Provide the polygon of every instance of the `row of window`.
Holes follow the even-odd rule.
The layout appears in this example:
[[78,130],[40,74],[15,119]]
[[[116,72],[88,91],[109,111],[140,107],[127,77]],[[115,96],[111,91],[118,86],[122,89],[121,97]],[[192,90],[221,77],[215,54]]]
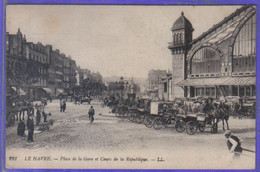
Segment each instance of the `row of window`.
[[33,49],[41,53],[46,54],[45,48],[42,47],[37,45],[33,44]]
[[174,45],[183,44],[184,42],[184,37],[182,33],[178,33],[176,34],[177,33],[173,34],[173,41]]
[[238,58],[240,56],[246,56],[254,54],[256,54],[256,17],[255,15],[249,19],[241,29],[236,39],[233,52],[234,58]]
[[246,72],[255,71],[256,69],[256,57],[254,56],[244,56],[237,58],[233,58],[233,72]]
[[34,86],[47,86],[47,82],[46,79],[40,78],[38,78],[38,82],[35,83]]
[[240,87],[236,86],[233,86],[232,91],[232,95],[235,96],[245,97],[256,96],[256,87],[254,86],[238,86]]
[[216,95],[216,88],[214,87],[198,87],[194,90],[196,91],[195,96],[204,96],[215,97]]
[[208,61],[198,62],[192,63],[192,74],[210,73],[220,73],[220,60],[210,60],[212,61]]
[[205,47],[197,51],[194,55],[192,59],[191,68],[191,74],[208,73],[220,73],[220,57],[217,52],[213,49],[209,47]]
[[42,74],[46,74],[47,73],[47,69],[42,68],[38,68],[38,72]]
[[[234,45],[233,54],[232,71],[235,72],[248,72],[255,71],[256,69],[256,15],[253,15],[243,26],[239,32]],[[221,71],[221,62],[219,54],[213,49],[209,47],[205,47],[200,49],[193,55],[191,63],[191,74],[210,73],[220,73]]]
[[43,57],[39,56],[29,53],[29,59],[32,59],[39,62],[43,63],[47,63],[47,61],[46,57]]
[[18,71],[26,69],[26,64],[17,63],[15,62],[11,62],[7,61],[7,64],[8,68],[12,69],[16,69]]
[[[256,96],[256,86],[254,85],[250,86],[230,86],[230,89],[229,86],[223,86],[223,89],[226,90],[226,95],[223,96],[234,96],[247,97]],[[195,88],[195,95],[192,93],[193,96],[202,96],[217,97],[219,96],[221,91],[215,87],[199,87]]]

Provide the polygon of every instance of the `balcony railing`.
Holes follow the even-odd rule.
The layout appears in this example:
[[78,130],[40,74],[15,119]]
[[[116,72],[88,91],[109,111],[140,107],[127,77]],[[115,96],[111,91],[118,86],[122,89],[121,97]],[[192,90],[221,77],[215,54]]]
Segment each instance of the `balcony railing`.
[[185,44],[184,41],[180,41],[182,42],[168,42],[168,47],[171,48],[182,46]]

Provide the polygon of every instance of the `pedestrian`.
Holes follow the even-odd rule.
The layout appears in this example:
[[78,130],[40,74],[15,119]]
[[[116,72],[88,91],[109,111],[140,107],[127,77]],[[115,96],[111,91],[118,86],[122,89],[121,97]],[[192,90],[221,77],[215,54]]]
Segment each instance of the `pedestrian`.
[[92,124],[94,120],[95,111],[92,105],[91,108],[90,108],[88,113],[89,115],[90,124]]
[[39,124],[41,120],[41,114],[39,109],[37,109],[36,114],[36,126],[39,126]]
[[20,120],[20,121],[17,127],[17,132],[18,136],[24,136],[25,128],[25,124],[23,120]]
[[63,103],[63,109],[62,107],[64,113],[66,109],[66,100],[64,98]]
[[232,135],[230,130],[228,130],[225,132],[225,136],[227,139],[227,146],[230,153],[234,153],[233,159],[239,159],[240,155],[242,154],[242,150],[243,150],[241,146],[241,144],[242,140],[238,137],[234,135]]
[[31,115],[29,115],[29,118],[27,120],[27,124],[28,134],[28,138],[27,140],[30,144],[30,142],[34,142],[33,138],[34,128],[33,116]]
[[63,112],[63,102],[61,98],[60,101],[60,112]]
[[47,115],[44,110],[42,113],[44,120],[44,122],[47,122]]

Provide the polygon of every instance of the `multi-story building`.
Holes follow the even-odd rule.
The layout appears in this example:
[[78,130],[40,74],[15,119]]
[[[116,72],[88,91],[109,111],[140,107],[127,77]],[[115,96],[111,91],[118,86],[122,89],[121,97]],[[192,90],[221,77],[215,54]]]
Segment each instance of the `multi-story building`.
[[125,99],[128,98],[127,92],[128,94],[128,88],[129,82],[126,80],[121,76],[119,81],[113,82],[109,82],[107,88],[107,95],[110,96],[114,96],[116,97]]
[[35,44],[31,42],[26,42],[24,47],[25,49],[25,53],[27,61],[28,68],[31,68],[26,72],[28,72],[28,76],[33,80],[30,84],[30,91],[28,92],[30,96],[36,99],[41,99],[42,97],[46,97],[50,96],[51,92],[51,91],[48,87],[48,82],[47,84],[48,78],[48,72],[51,48],[51,46],[45,46],[43,45],[39,42]]
[[96,83],[102,84],[102,77],[100,73],[98,72],[91,72],[88,76],[90,79],[91,80]]
[[69,57],[67,57],[62,53],[58,50],[53,51],[51,45],[43,45],[39,42],[36,44],[31,42],[27,42],[25,37],[22,34],[19,28],[17,34],[12,34],[6,33],[6,42],[7,82],[8,86],[7,87],[8,91],[13,88],[21,90],[25,90],[27,92],[27,96],[36,99],[40,99],[43,97],[48,97],[50,96],[55,97],[66,90],[68,94],[72,92],[75,86],[76,80],[76,62]]
[[173,70],[172,77],[172,95],[175,97],[181,97],[185,96],[189,97],[200,96],[209,96],[217,98],[221,96],[238,96],[242,97],[247,96],[255,96],[256,82],[256,7],[248,5],[240,8],[197,38],[193,40],[192,37],[193,28],[190,22],[185,18],[183,13],[174,23],[172,29],[172,34],[173,42],[170,43],[168,47],[172,53]]
[[70,74],[70,59],[66,57],[64,53],[62,53],[61,56],[63,60],[63,88],[66,90],[64,91],[68,91],[69,90]]
[[81,69],[81,70],[83,74],[83,80],[88,79],[86,78],[90,77],[91,71],[88,69]]
[[70,82],[69,80],[70,93],[72,93],[74,88],[75,88],[77,80],[76,79],[76,69],[77,71],[76,62],[74,60],[73,61],[69,55],[70,63]]
[[[26,38],[22,34],[19,28],[17,34],[12,34],[6,33],[6,66],[7,76],[6,81],[7,79],[7,84],[6,89],[7,87],[7,93],[9,93],[12,91],[16,91],[18,89],[16,88],[22,89],[27,89],[27,72],[26,74],[27,69],[27,65],[24,48],[24,43],[26,42]],[[15,90],[12,90],[12,88],[15,88]]]
[[151,89],[158,89],[158,87],[162,79],[163,77],[164,79],[167,75],[167,71],[165,70],[150,70],[148,76],[148,88]]
[[167,76],[163,78],[162,77],[161,84],[160,82],[158,93],[159,91],[159,99],[162,100],[169,101],[173,101],[172,90],[172,85],[171,87],[172,81],[172,73],[167,73]]
[[84,79],[84,75],[79,65],[76,69],[76,85],[78,86],[82,86],[82,85]]
[[158,99],[159,97],[159,85],[161,84],[162,78],[163,80],[166,76],[167,78],[167,70],[150,70],[148,76],[147,82],[147,86],[146,91],[149,96],[153,99]]
[[49,86],[52,90],[53,91],[53,95],[54,97],[59,95],[60,94],[64,92],[63,87],[63,59],[60,53],[60,50],[56,49],[57,50],[52,51],[54,50],[51,51],[51,56],[49,72]]

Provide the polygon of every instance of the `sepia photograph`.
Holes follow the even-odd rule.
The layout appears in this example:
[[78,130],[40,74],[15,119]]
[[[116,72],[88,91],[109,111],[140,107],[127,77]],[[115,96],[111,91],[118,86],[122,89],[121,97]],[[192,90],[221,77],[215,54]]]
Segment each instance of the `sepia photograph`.
[[112,5],[23,5],[6,5],[5,42],[6,93],[5,110],[5,166],[9,169],[256,169],[256,23],[256,6],[252,5]]

